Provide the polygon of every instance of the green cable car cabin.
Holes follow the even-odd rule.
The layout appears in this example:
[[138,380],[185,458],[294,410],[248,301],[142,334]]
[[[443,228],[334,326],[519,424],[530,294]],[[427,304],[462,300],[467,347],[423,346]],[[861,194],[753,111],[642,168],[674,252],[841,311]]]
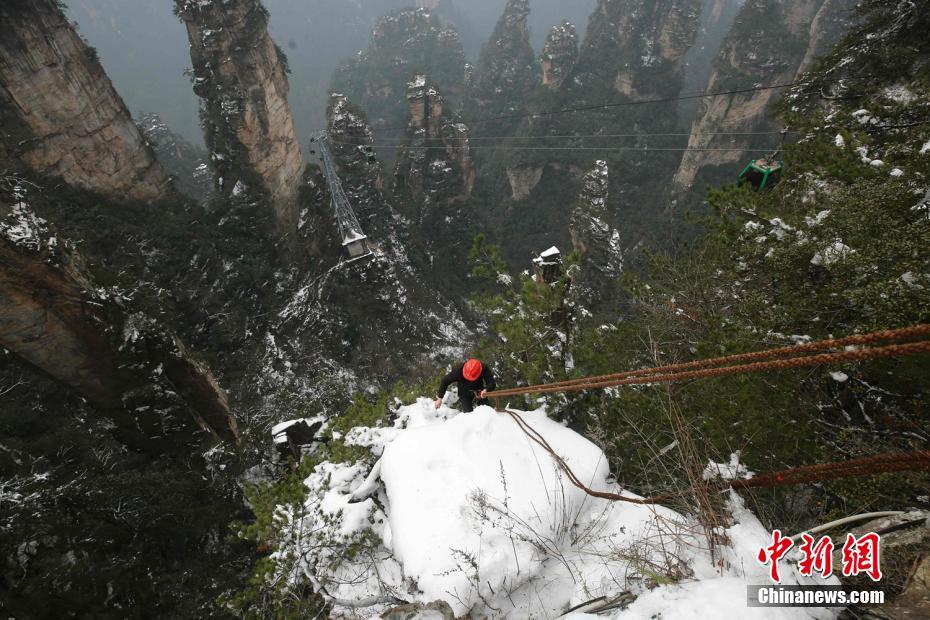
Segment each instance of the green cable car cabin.
[[738,179],[738,184],[751,183],[756,189],[762,189],[773,186],[779,181],[781,172],[783,166],[783,162],[777,159],[777,153],[769,156],[750,161],[744,169],[740,173]]

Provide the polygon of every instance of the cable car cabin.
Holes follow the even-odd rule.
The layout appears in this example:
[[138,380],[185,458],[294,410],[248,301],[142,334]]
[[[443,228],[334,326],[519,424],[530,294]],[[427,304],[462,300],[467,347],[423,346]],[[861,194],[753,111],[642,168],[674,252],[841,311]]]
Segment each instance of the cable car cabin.
[[561,254],[557,247],[553,246],[543,252],[537,257],[533,259],[535,275],[535,279],[538,283],[545,284],[552,284],[558,281],[562,275],[562,259]]
[[738,183],[741,184],[748,182],[758,189],[764,189],[774,186],[779,180],[783,163],[775,158],[775,156],[769,156],[750,161],[738,176]]
[[350,261],[370,255],[371,251],[367,244],[367,236],[357,233],[353,233],[344,239],[342,245]]

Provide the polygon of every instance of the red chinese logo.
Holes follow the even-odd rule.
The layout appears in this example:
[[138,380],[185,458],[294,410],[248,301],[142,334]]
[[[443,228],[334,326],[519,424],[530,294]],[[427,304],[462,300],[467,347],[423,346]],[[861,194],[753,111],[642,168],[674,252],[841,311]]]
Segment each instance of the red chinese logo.
[[770,576],[774,583],[780,583],[780,578],[778,570],[778,562],[794,544],[790,538],[783,537],[780,530],[775,529],[772,534],[772,544],[767,547],[760,548],[757,557],[758,561],[764,565],[770,563]]
[[[848,533],[842,549],[842,574],[848,577],[865,573],[874,581],[880,581],[882,577],[880,565],[880,536],[875,533],[868,533],[858,537]],[[801,575],[810,577],[818,574],[823,578],[829,578],[833,571],[833,554],[835,546],[829,536],[824,536],[817,540],[809,534],[801,534],[802,544],[798,547],[801,557],[798,563],[798,570]],[[763,565],[770,565],[770,576],[773,582],[780,583],[780,579],[778,563],[795,544],[793,540],[782,535],[781,531],[776,529],[772,533],[772,541],[770,545],[759,549],[757,560]]]
[[800,574],[806,576],[812,576],[814,572],[818,572],[823,578],[827,578],[832,575],[833,567],[833,555],[834,545],[831,539],[827,536],[823,537],[814,544],[814,538],[808,534],[802,534],[803,544],[798,548],[803,556],[798,565]]
[[874,581],[879,581],[882,577],[880,565],[880,536],[875,533],[867,533],[857,539],[851,532],[847,537],[842,549],[842,574],[847,577],[865,573]]

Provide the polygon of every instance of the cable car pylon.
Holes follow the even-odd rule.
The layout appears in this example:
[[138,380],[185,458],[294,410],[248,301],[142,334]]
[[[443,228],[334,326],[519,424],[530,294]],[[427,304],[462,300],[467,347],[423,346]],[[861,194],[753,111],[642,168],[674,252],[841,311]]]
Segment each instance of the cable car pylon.
[[350,261],[359,260],[373,255],[361,226],[345,193],[337,173],[330,147],[327,133],[323,131],[318,138],[323,170],[330,192],[332,205],[342,241],[342,245]]

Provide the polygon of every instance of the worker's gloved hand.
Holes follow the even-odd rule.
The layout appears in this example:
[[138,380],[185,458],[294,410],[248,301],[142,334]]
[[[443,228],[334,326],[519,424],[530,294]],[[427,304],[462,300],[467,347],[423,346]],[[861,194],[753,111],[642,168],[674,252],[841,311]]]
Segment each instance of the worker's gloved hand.
[[482,389],[479,395],[479,399],[483,399],[485,398],[487,394],[487,390],[486,389]]
[[442,400],[441,398],[437,398],[435,401],[435,408],[438,409],[440,408],[442,404]]

